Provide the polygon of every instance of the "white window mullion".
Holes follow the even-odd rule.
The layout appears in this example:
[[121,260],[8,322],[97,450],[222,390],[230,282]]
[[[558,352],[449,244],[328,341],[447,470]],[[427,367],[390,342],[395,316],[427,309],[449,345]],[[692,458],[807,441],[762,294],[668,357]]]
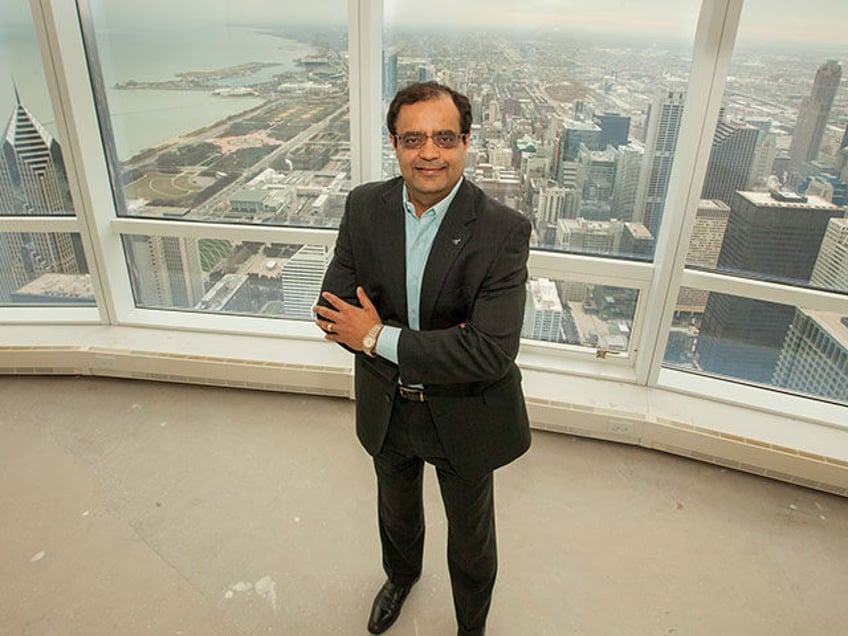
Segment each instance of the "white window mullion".
[[686,100],[663,217],[655,253],[655,276],[652,286],[639,349],[642,353],[637,360],[637,378],[640,383],[656,384],[664,356],[669,332],[707,166],[742,6],[742,0],[703,0],[693,50],[693,62],[687,89]]
[[113,198],[96,114],[76,3],[72,0],[30,0],[39,39],[45,52],[45,70],[63,144],[63,152],[89,266],[102,322],[117,323],[120,306],[131,306],[132,297],[120,243],[112,233],[109,225],[115,215]]
[[848,300],[844,294],[809,288],[785,285],[775,282],[743,278],[714,272],[685,269],[682,275],[682,285],[710,292],[740,296],[756,300],[800,307],[816,311],[823,311],[835,313],[844,313]]
[[117,236],[129,234],[204,239],[220,239],[239,242],[245,241],[335,246],[336,231],[292,226],[278,226],[212,223],[202,223],[187,221],[172,221],[162,222],[161,220],[129,217],[115,219],[111,224],[112,232]]
[[352,168],[352,180],[355,185],[363,182],[381,179],[381,143],[382,117],[381,88],[382,66],[382,20],[383,13],[382,0],[349,0],[349,59],[350,81]]

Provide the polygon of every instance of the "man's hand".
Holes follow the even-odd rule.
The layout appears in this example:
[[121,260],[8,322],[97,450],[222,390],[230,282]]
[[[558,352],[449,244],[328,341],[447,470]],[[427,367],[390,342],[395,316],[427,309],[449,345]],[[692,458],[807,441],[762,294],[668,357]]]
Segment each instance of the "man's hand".
[[362,287],[358,285],[356,292],[360,307],[348,303],[330,292],[322,292],[322,298],[329,303],[332,307],[317,306],[313,308],[318,317],[315,324],[325,332],[325,339],[344,345],[356,351],[362,351],[362,340],[374,324],[382,322],[379,314]]

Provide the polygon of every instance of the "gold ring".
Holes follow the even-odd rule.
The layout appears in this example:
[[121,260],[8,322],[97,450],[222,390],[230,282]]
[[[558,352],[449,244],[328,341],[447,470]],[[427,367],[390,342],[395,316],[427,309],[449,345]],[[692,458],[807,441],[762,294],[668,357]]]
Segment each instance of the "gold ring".
[[334,326],[333,323],[328,323],[327,328],[327,332],[332,333],[333,331]]

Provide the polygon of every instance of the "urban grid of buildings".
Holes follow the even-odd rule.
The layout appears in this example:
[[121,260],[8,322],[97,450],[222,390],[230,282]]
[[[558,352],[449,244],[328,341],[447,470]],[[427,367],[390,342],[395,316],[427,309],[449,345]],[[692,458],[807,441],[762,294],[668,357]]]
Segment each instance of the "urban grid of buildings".
[[[533,222],[535,247],[650,261],[663,216],[686,99],[685,70],[667,57],[662,65],[638,70],[625,63],[632,50],[604,49],[606,59],[619,57],[613,73],[589,55],[600,51],[558,53],[552,64],[529,71],[516,61],[529,59],[530,44],[486,41],[501,57],[486,60],[473,36],[453,44],[398,38],[383,53],[383,97],[387,102],[399,87],[411,81],[437,79],[470,95],[475,124],[465,173],[492,196],[518,209]],[[848,97],[838,102],[842,64],[829,59],[818,67],[808,96],[782,108],[764,94],[759,102],[736,78],[728,79],[726,99],[717,123],[687,258],[687,266],[842,292],[848,291]],[[848,317],[686,288],[681,291],[665,361],[670,364],[840,400],[848,400]],[[253,245],[166,237],[126,236],[123,243],[138,306],[272,315],[308,320],[332,251],[316,246]],[[350,184],[350,142],[328,141],[329,115],[313,135],[291,135],[302,145],[276,159],[243,170],[212,197],[176,211],[144,200],[126,201],[128,213],[194,218],[337,225]],[[638,296],[632,289],[541,278],[528,281],[523,338],[627,352]],[[14,111],[5,132],[0,163],[0,207],[14,214],[64,214],[73,212],[59,146],[16,96]],[[65,234],[4,233],[0,235],[0,303],[94,300],[84,283],[87,270],[78,238]],[[324,84],[314,84],[315,74],[341,55],[331,53],[311,61],[306,82],[277,88],[344,95],[344,79],[323,69]],[[534,61],[555,50],[555,42],[535,42]],[[397,172],[389,145],[384,146],[384,174]],[[183,173],[191,167],[178,163],[170,169]],[[785,112],[798,112],[790,122]]]

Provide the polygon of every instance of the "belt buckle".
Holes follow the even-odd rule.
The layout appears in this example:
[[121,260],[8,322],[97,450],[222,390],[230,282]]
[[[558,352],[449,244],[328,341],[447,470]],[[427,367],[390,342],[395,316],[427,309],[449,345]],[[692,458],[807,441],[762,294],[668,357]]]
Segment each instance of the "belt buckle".
[[411,401],[420,402],[425,402],[425,397],[424,390],[422,389],[410,387],[406,387],[402,385],[399,385],[399,392],[403,398]]

